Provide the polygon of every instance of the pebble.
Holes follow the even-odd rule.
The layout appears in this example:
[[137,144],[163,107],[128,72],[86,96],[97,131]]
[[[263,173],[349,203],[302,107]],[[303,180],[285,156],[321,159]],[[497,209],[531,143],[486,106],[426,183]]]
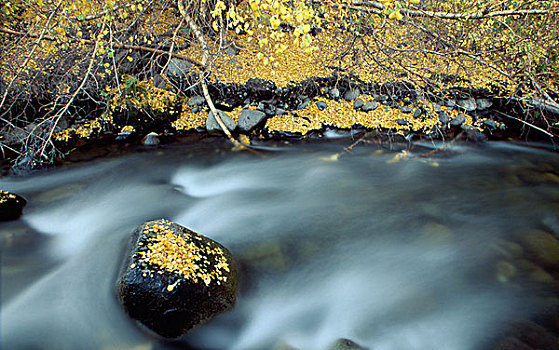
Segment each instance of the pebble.
[[191,106],[199,106],[204,104],[205,102],[205,101],[204,97],[197,95],[192,97],[191,97],[188,102],[188,105]]
[[115,140],[118,141],[122,141],[128,139],[133,133],[133,131],[123,131],[125,132],[121,132],[116,136]]
[[159,136],[158,134],[154,132],[151,132],[145,136],[142,140],[142,144],[145,146],[155,146],[159,145],[160,141],[158,137]]
[[353,104],[353,108],[355,109],[359,109],[360,108],[364,105],[364,101],[361,99],[356,99]]
[[359,97],[361,95],[361,91],[360,90],[356,88],[351,88],[353,89],[349,89],[344,95],[344,99],[348,101],[352,101]]
[[316,104],[317,108],[321,111],[327,108],[327,106],[328,106],[326,102],[322,101],[320,101],[316,102]]
[[307,101],[304,101],[298,105],[297,110],[301,110],[304,109],[310,105],[310,101],[309,100],[305,100]]
[[471,112],[476,110],[477,108],[476,100],[472,98],[468,99],[460,100],[457,101],[457,105],[465,109],[466,111]]
[[335,100],[339,99],[340,95],[340,91],[336,88],[332,88],[334,89],[330,89],[329,93],[330,97],[331,98]]
[[422,109],[419,108],[415,110],[413,114],[414,119],[415,118],[419,118],[423,113]]
[[407,114],[412,112],[413,111],[413,107],[408,105],[409,106],[402,106],[399,108],[402,113],[406,113]]
[[453,126],[459,126],[463,124],[466,120],[465,115],[461,113],[460,113],[450,121],[450,125]]
[[405,119],[397,118],[399,119],[394,120],[400,125],[407,125],[408,123],[409,122]]
[[487,120],[483,121],[483,124],[488,127],[492,129],[493,130],[497,129],[498,127],[497,123],[493,120]]
[[361,109],[366,112],[372,111],[378,108],[379,104],[378,102],[374,102],[368,101],[363,105]]
[[443,124],[447,124],[451,121],[450,118],[446,112],[442,111],[441,110],[438,114],[439,121]]

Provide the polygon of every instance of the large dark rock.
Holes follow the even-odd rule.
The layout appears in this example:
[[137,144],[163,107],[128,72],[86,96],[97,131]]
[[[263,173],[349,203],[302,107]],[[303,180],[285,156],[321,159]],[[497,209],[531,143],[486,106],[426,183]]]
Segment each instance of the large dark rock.
[[19,195],[4,191],[0,189],[0,221],[5,221],[16,220],[21,216],[23,208],[27,203],[25,199]]
[[204,321],[233,307],[235,302],[238,286],[236,269],[232,255],[225,247],[212,240],[175,223],[164,220],[146,222],[134,231],[129,249],[122,267],[117,284],[118,294],[121,304],[129,315],[163,337],[174,338],[182,335],[192,328]]

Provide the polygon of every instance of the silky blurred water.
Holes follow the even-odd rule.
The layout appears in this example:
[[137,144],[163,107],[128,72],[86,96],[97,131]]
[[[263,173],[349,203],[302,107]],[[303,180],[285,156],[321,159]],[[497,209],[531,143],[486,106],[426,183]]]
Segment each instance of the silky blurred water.
[[[517,266],[510,247],[522,247],[517,238],[527,229],[542,229],[555,234],[559,233],[558,153],[500,142],[477,147],[456,145],[429,157],[418,157],[432,146],[415,150],[396,162],[399,151],[376,145],[362,145],[333,162],[331,156],[348,144],[339,143],[280,147],[263,159],[250,154],[219,152],[196,153],[186,148],[162,150],[36,173],[27,177],[0,178],[0,188],[22,194],[29,202],[20,221],[0,224],[2,242],[1,315],[1,344],[4,349],[271,349],[281,343],[304,349],[326,349],[334,340],[346,337],[372,350],[486,349],[506,333],[511,322],[533,318],[547,309],[546,298],[558,295],[551,285],[529,279]],[[241,290],[236,307],[174,342],[160,339],[131,321],[118,306],[114,285],[126,244],[133,229],[146,220],[161,218],[173,220],[228,246],[240,264]]]

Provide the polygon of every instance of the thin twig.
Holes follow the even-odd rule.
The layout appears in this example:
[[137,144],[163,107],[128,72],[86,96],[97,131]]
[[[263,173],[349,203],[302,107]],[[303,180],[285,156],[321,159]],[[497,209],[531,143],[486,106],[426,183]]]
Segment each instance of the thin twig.
[[[86,83],[91,72],[93,65],[95,61],[95,57],[97,53],[98,45],[100,38],[98,37],[97,41],[90,59],[89,65],[82,81],[78,88],[75,90],[70,99],[60,111],[55,115],[49,119],[55,120],[51,128],[48,136],[46,140],[45,140],[41,149],[40,155],[41,157],[45,156],[44,152],[48,144],[51,139],[57,124],[68,109],[80,91],[82,90]],[[106,18],[105,16],[100,32],[101,34],[104,30],[106,25]],[[31,133],[43,123],[47,120],[45,120],[35,127]]]
[[167,61],[160,73],[160,75],[163,75],[170,63],[173,56],[172,55],[178,33],[184,21],[184,18],[181,18],[181,20],[177,26],[176,30],[174,31],[171,43],[171,45],[168,52],[169,56]]
[[[195,60],[189,57],[167,51],[144,46],[123,44],[124,43],[114,43],[112,47],[119,49],[126,49],[136,51],[140,51],[149,52],[157,54],[163,54],[172,56],[172,57],[184,60],[194,65],[199,67],[203,67],[203,65]],[[13,35],[22,36],[28,36],[32,38],[39,38],[39,42],[41,40],[56,41],[57,39],[53,37],[47,36],[41,36],[29,33],[21,32],[16,31],[5,28],[0,28],[0,32]],[[75,39],[71,41],[78,42],[82,42],[89,45],[95,45],[97,41],[88,39]]]
[[522,123],[539,131],[547,135],[552,138],[557,137],[559,137],[559,136],[545,130],[539,127],[529,123],[523,120],[509,115],[499,111],[494,111],[497,112],[499,114],[511,119],[515,120]]
[[19,75],[27,65],[34,54],[36,50],[43,38],[50,24],[50,22],[54,16],[58,11],[63,1],[64,0],[59,0],[55,8],[51,13],[47,20],[41,33],[37,37],[37,41],[36,41],[23,64],[20,67],[15,75],[6,88],[4,94],[0,103],[0,109],[2,109],[11,87]]
[[[557,9],[537,10],[539,9],[516,10],[508,10],[488,12],[468,13],[452,13],[446,12],[424,11],[420,9],[416,10],[401,8],[400,12],[411,17],[422,17],[437,18],[453,20],[466,20],[481,19],[499,17],[521,15],[543,15],[555,12]],[[358,6],[362,6],[366,8],[372,8],[383,11],[387,8],[381,2],[367,1],[363,1],[361,2],[354,2],[353,5]]]

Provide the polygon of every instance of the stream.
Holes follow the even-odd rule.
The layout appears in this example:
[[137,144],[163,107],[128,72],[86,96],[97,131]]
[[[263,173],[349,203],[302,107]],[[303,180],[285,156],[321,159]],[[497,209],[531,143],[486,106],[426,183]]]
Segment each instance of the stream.
[[[539,325],[552,340],[559,332],[559,326],[547,327],[559,303],[559,259],[555,244],[559,244],[559,153],[539,145],[492,142],[481,145],[454,144],[439,152],[436,144],[422,144],[405,156],[397,146],[362,144],[335,160],[332,156],[352,141],[274,146],[264,159],[248,153],[181,147],[171,147],[37,172],[27,176],[0,178],[0,188],[23,195],[29,202],[20,220],[0,224],[1,260],[1,344],[3,349],[138,349],[255,350],[296,348],[302,350],[327,349],[336,339],[347,338],[370,350],[466,350],[493,349],[502,340],[514,335],[515,323]],[[144,221],[160,218],[172,220],[220,242],[234,253],[240,270],[240,291],[236,307],[176,340],[162,340],[128,318],[118,304],[114,285],[131,232]]]

